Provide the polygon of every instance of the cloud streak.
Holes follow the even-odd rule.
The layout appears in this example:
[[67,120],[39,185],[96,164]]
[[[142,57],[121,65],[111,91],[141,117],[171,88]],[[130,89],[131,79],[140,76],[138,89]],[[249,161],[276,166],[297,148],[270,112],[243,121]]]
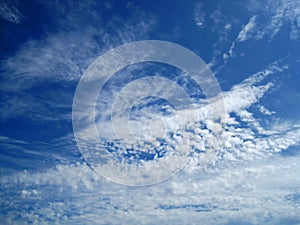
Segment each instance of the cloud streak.
[[259,12],[260,14],[258,18],[258,23],[255,32],[254,38],[259,39],[270,36],[268,38],[272,39],[282,30],[283,26],[288,26],[290,29],[289,33],[290,39],[295,40],[299,39],[300,35],[299,31],[300,23],[299,25],[300,11],[300,4],[298,1],[286,0],[267,1],[262,4],[255,0],[250,0],[248,7],[251,12]]
[[240,43],[241,42],[245,41],[250,38],[251,33],[255,27],[256,25],[256,16],[252,16],[254,17],[251,17],[249,21],[240,32],[238,35],[237,39]]
[[5,0],[0,2],[0,17],[1,17],[6,20],[12,23],[18,24],[22,22],[24,18],[23,14],[20,11],[15,5],[13,2],[9,2]]
[[[236,56],[236,48],[238,48],[240,43],[248,41],[256,41],[266,40],[270,42],[281,32],[288,32],[290,40],[297,42],[300,37],[300,5],[299,1],[285,0],[267,1],[262,4],[262,3],[256,0],[250,0],[246,5],[246,6],[252,15],[249,19],[245,26],[244,24],[236,37],[231,43],[229,48],[223,55],[223,64],[217,69],[217,73],[228,63],[229,59]],[[213,61],[216,61],[216,55],[220,53],[220,51],[215,53]],[[243,55],[244,53],[240,54]]]

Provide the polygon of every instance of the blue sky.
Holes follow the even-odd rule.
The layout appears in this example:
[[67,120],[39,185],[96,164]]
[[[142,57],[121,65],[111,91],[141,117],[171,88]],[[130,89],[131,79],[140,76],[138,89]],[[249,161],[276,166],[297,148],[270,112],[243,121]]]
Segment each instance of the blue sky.
[[[202,1],[80,1],[15,1],[1,0],[0,5],[0,74],[1,122],[0,127],[1,223],[6,224],[226,224],[300,224],[300,166],[299,161],[300,119],[299,114],[300,84],[300,3],[292,0]],[[165,65],[147,63],[132,65],[116,74],[107,84],[97,102],[98,126],[108,127],[111,106],[122,90],[130,97],[141,90],[145,93],[165,90],[165,96],[170,97],[175,94],[171,86],[165,87],[161,81],[133,89],[126,85],[149,74],[172,79],[185,90],[195,104],[195,108],[185,107],[176,109],[166,102],[151,98],[144,99],[133,106],[130,122],[137,136],[144,137],[145,132],[144,121],[159,117],[165,119],[167,129],[175,129],[178,123],[178,115],[191,115],[197,110],[202,119],[186,125],[180,136],[171,135],[155,141],[134,143],[130,147],[133,155],[138,155],[141,147],[146,148],[154,154],[173,148],[173,144],[181,138],[188,140],[188,144],[184,146],[191,154],[188,162],[181,171],[162,183],[144,187],[132,187],[117,184],[106,179],[90,168],[76,144],[72,124],[72,104],[78,83],[91,63],[108,50],[123,44],[143,40],[161,40],[177,43],[196,53],[210,68],[222,90],[222,99],[214,101],[214,105],[224,104],[225,112],[221,127],[223,136],[218,146],[211,145],[214,123],[208,116],[209,109],[202,91],[189,76]],[[122,114],[116,114],[118,128],[124,127]],[[160,135],[161,122],[157,121],[152,128]],[[218,153],[204,161],[211,149]],[[118,143],[112,143],[112,147],[118,147]],[[164,107],[164,112],[157,110]]]

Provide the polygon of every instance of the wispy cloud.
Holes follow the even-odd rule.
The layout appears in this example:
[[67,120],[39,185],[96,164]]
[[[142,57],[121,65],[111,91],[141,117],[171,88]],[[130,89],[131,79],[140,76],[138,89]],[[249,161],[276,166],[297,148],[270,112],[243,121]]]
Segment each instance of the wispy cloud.
[[[236,37],[231,43],[229,49],[223,53],[223,65],[218,68],[217,72],[221,70],[224,66],[224,65],[228,63],[229,59],[236,56],[235,52],[237,47],[239,47],[239,43],[249,41],[255,41],[266,40],[270,43],[281,31],[285,32],[289,32],[289,36],[291,40],[297,41],[300,37],[300,24],[299,20],[300,16],[300,5],[299,1],[285,0],[267,1],[263,3],[259,1],[255,0],[250,0],[246,6],[249,10],[253,16],[250,17],[248,22],[244,25],[242,27]],[[216,61],[216,53],[214,60]],[[219,50],[218,54],[222,53]]]
[[[72,87],[72,82],[77,82],[83,73],[94,59],[109,49],[125,43],[141,39],[146,39],[149,31],[154,22],[153,19],[146,16],[138,8],[132,8],[135,15],[134,22],[130,20],[124,21],[116,15],[110,15],[111,19],[107,25],[104,21],[100,13],[94,15],[93,10],[102,5],[94,3],[75,3],[78,5],[67,7],[65,5],[59,8],[56,4],[48,3],[44,3],[43,6],[53,8],[53,17],[57,30],[56,32],[46,32],[45,36],[41,39],[33,39],[23,43],[15,54],[1,61],[1,74],[2,78],[0,92],[1,90],[1,103],[4,107],[1,111],[2,119],[8,119],[17,116],[35,119],[37,115],[45,113],[48,108],[44,105],[49,103],[50,106],[61,105],[62,98],[58,99],[48,99],[48,94],[54,94],[52,92],[42,96],[45,90],[34,95],[32,90],[40,87],[47,83],[51,86],[59,86],[57,91],[61,91],[60,95],[66,97],[66,93],[63,89],[63,85],[70,84]],[[80,21],[93,17],[93,23],[88,23],[84,24]],[[66,100],[70,106],[72,103],[72,96],[68,96]],[[45,115],[37,118],[47,120],[52,115]],[[106,24],[105,29],[102,24]],[[68,14],[64,14],[67,10]]]
[[197,26],[201,29],[204,28],[205,24],[205,15],[206,17],[205,13],[202,8],[203,8],[203,5],[201,4],[197,4],[195,8],[194,17],[195,22]]
[[299,22],[300,14],[300,5],[299,1],[287,0],[281,0],[271,1],[269,0],[263,3],[256,0],[251,0],[247,6],[251,12],[260,13],[257,19],[258,26],[255,33],[254,38],[259,39],[266,37],[273,39],[280,31],[285,26],[289,27],[290,31],[290,38],[294,40],[298,39],[300,36],[299,28],[300,28]]
[[218,59],[221,54],[222,57],[222,52],[223,46],[228,40],[229,35],[232,28],[233,27],[231,21],[229,21],[223,13],[221,9],[217,8],[209,17],[212,21],[213,26],[211,28],[213,32],[217,32],[218,34],[218,39],[214,45],[213,55],[211,61],[207,64],[212,68],[219,64],[218,63]]
[[251,36],[251,32],[255,29],[256,23],[255,25],[256,16],[252,16],[254,17],[251,17],[249,21],[240,32],[238,35],[237,40],[240,42],[242,42],[250,38]]
[[10,22],[18,24],[21,23],[24,18],[23,14],[20,11],[16,5],[16,3],[15,2],[3,0],[3,1],[0,2],[0,17],[1,17],[6,20]]
[[228,52],[223,54],[224,65],[227,63],[230,58],[235,56],[234,50],[236,46],[239,42],[243,42],[253,37],[255,33],[256,25],[256,20],[257,16],[254,16],[250,18],[248,22],[242,29],[239,33],[236,39],[232,42]]

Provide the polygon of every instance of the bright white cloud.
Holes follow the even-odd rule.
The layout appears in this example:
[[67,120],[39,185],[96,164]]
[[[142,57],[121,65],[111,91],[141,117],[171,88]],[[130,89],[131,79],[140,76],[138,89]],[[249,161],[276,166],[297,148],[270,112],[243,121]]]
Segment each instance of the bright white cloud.
[[[300,205],[298,198],[300,194],[298,188],[300,184],[299,167],[299,156],[291,157],[280,156],[277,152],[284,151],[293,146],[299,145],[300,135],[300,127],[288,123],[271,128],[261,136],[257,130],[259,124],[249,108],[260,101],[267,91],[270,84],[264,82],[267,76],[285,69],[273,64],[264,70],[253,75],[224,94],[224,100],[228,114],[223,119],[223,132],[222,149],[208,169],[203,166],[203,153],[195,153],[186,167],[179,173],[163,183],[147,187],[135,188],[113,184],[94,173],[87,165],[83,163],[60,165],[55,168],[39,172],[22,172],[2,177],[1,182],[4,212],[3,223],[17,223],[21,220],[41,224],[46,224],[50,221],[67,224],[81,223],[126,224],[138,223],[153,224],[163,223],[182,224],[192,224],[201,222],[207,224],[224,224],[237,221],[253,224],[278,224],[289,218],[296,221],[300,220],[298,213]],[[189,125],[182,135],[190,139],[190,149],[204,151],[212,147],[207,140],[212,137],[211,128],[214,122],[206,120],[207,128],[198,127],[193,123]],[[208,106],[200,106],[200,113],[203,119],[207,117]],[[190,109],[183,109],[188,115]],[[245,122],[243,126],[239,119]],[[156,142],[152,146],[159,146]]]
[[[50,220],[56,223],[72,224],[76,223],[87,224],[127,224],[138,223],[142,221],[146,224],[168,223],[175,224],[188,224],[200,222],[207,224],[224,224],[236,221],[254,224],[280,224],[281,220],[292,218],[299,221],[298,209],[300,205],[296,198],[300,194],[297,188],[300,184],[299,175],[299,157],[290,158],[274,157],[270,159],[264,159],[240,165],[233,165],[228,168],[213,168],[203,172],[184,172],[163,183],[154,186],[139,188],[130,188],[113,184],[95,175],[89,167],[83,164],[59,166],[55,169],[37,173],[22,173],[9,177],[3,177],[1,184],[5,189],[4,193],[6,197],[2,199],[2,204],[11,211],[5,211],[5,223],[29,223],[48,224]],[[18,216],[20,211],[23,211],[22,216]],[[43,205],[41,199],[48,204]],[[28,206],[32,210],[27,210]]]

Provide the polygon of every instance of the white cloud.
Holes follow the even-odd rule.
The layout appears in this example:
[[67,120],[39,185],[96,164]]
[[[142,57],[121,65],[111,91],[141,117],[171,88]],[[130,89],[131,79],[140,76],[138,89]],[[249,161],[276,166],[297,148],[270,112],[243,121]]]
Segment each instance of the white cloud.
[[[176,147],[181,146],[185,153],[192,152],[196,149],[200,150],[200,154],[196,154],[194,161],[198,163],[202,169],[211,164],[218,163],[218,157],[221,156],[223,161],[228,162],[223,159],[230,159],[230,161],[259,159],[271,151],[276,152],[282,151],[297,143],[298,132],[297,128],[293,129],[294,135],[283,133],[279,135],[273,130],[263,128],[249,108],[260,101],[271,87],[273,83],[265,83],[264,79],[272,74],[284,71],[287,67],[278,65],[274,63],[262,71],[258,72],[239,84],[233,86],[231,90],[222,93],[222,98],[218,98],[210,104],[199,104],[193,110],[190,105],[174,110],[176,113],[164,115],[156,108],[150,108],[141,112],[147,115],[139,117],[132,122],[134,126],[128,127],[129,115],[121,110],[116,110],[123,113],[114,114],[113,118],[115,126],[113,131],[110,124],[112,123],[110,117],[105,117],[95,123],[98,129],[101,133],[101,137],[105,138],[110,142],[117,139],[124,141],[123,145],[119,144],[110,146],[117,150],[116,155],[121,154],[128,154],[129,150],[133,156],[139,157],[139,152],[144,151],[153,153],[157,158],[159,147],[165,142],[169,148],[168,151],[179,151]],[[153,118],[160,118],[164,123],[170,132],[155,144],[155,140],[147,139],[147,141],[143,141],[144,135],[141,139],[138,134],[147,134],[149,126],[149,121]],[[158,97],[172,98],[174,93],[170,92],[164,82],[158,81],[154,87],[151,85],[141,85],[144,94],[149,95],[149,93],[158,93]],[[117,106],[132,105],[132,101],[127,102],[141,91],[137,88],[126,88],[126,96],[120,95],[125,98],[122,103],[116,104]],[[217,108],[220,104],[225,104],[226,112],[221,111],[214,115],[222,119],[222,132],[218,133],[220,126],[211,119],[211,108]],[[88,151],[82,152],[88,161],[92,160],[93,164],[97,164],[101,158],[97,154],[102,151],[100,147],[97,151]],[[99,139],[90,131],[90,127],[88,126],[81,131],[83,135],[91,140]],[[107,160],[112,156],[101,154],[103,159]],[[124,177],[130,177],[130,170],[129,173],[122,172]],[[178,119],[184,122],[183,124],[178,126]],[[83,143],[88,150],[90,143]],[[148,161],[142,161],[142,165],[147,165]],[[173,136],[171,133],[180,134],[180,136]],[[164,95],[160,94],[163,89],[166,93]],[[179,145],[185,139],[184,146]],[[287,144],[283,144],[282,140],[287,140]],[[143,84],[150,84],[154,82],[146,82]],[[177,96],[183,96],[177,92],[176,92]],[[134,178],[136,182],[139,182],[138,178]],[[111,113],[109,109],[106,113]],[[138,138],[136,140],[130,136]],[[128,144],[126,140],[131,140]],[[93,127],[94,123],[89,125]],[[259,137],[263,134],[263,138]],[[159,159],[155,162],[160,162]]]
[[[280,67],[275,64],[271,65],[265,70],[255,74],[241,83],[235,86],[229,91],[223,93],[223,98],[225,105],[227,114],[222,115],[223,119],[224,127],[229,132],[223,132],[224,136],[221,143],[215,142],[208,142],[209,139],[214,140],[214,125],[210,117],[210,106],[203,102],[197,105],[192,111],[190,107],[181,107],[177,110],[170,108],[167,114],[161,113],[157,107],[145,107],[145,110],[140,111],[142,117],[137,117],[132,122],[133,135],[147,133],[152,119],[159,118],[163,121],[167,131],[176,132],[180,132],[180,137],[165,135],[164,140],[172,148],[178,145],[183,136],[187,141],[185,148],[189,151],[193,151],[195,147],[203,152],[199,155],[200,164],[205,167],[203,155],[207,154],[210,151],[218,153],[220,144],[225,146],[235,153],[226,152],[225,157],[235,160],[242,157],[239,155],[249,147],[254,155],[246,154],[241,158],[256,157],[266,152],[261,152],[253,151],[256,143],[253,132],[257,131],[260,133],[269,135],[275,132],[271,127],[271,131],[262,129],[259,123],[248,108],[259,101],[263,97],[270,87],[272,83],[261,84],[266,77],[278,72],[282,72],[286,67]],[[164,97],[174,99],[174,94],[171,87],[162,82],[158,82],[154,88],[152,85],[145,86],[145,84],[142,89],[145,94],[158,89],[158,97],[161,97],[161,91],[165,89]],[[157,143],[152,143],[153,139],[149,139],[148,142],[138,141],[133,145],[132,154],[138,154],[137,150],[142,151],[145,149],[154,153],[158,149],[157,144],[160,145],[160,141]],[[105,117],[98,121],[99,127],[98,131],[105,131],[107,132],[111,130],[110,124],[111,122],[109,117]],[[117,118],[117,129],[122,129],[129,125],[125,122],[129,119],[126,116],[120,120],[125,115],[121,114],[116,114]],[[123,145],[114,147],[119,148],[118,154],[127,152],[127,148],[132,148],[132,146]],[[133,96],[138,92],[137,88],[128,88],[126,96]],[[239,127],[238,118],[246,123],[248,127],[244,128]],[[212,155],[206,163],[209,164],[217,160],[216,155]],[[115,99],[117,90],[110,88],[110,96]],[[102,113],[110,115],[110,107],[106,107],[107,111],[100,111]],[[180,118],[183,121],[189,121],[191,123],[179,125]],[[113,137],[114,132],[103,135],[107,137]],[[286,145],[285,149],[290,145],[296,143],[293,138],[290,144]],[[218,100],[212,104],[218,105],[223,103]],[[241,143],[242,140],[248,140],[244,147]],[[91,135],[88,129],[85,135]],[[265,149],[271,149],[274,144]],[[202,121],[200,127],[198,120]],[[229,115],[235,112],[235,116]],[[208,128],[201,128],[202,125]],[[149,103],[145,102],[146,106]]]
[[249,21],[243,28],[238,35],[237,40],[240,42],[246,41],[247,39],[251,38],[251,34],[255,28],[256,24],[255,25],[256,16],[254,16],[250,18]]
[[[211,224],[224,224],[237,221],[253,224],[278,224],[289,217],[299,222],[298,212],[300,204],[298,200],[300,180],[299,155],[292,157],[283,157],[275,153],[283,151],[294,145],[299,144],[300,136],[300,127],[287,124],[281,129],[269,127],[276,132],[260,136],[255,133],[256,120],[248,108],[261,100],[268,89],[268,83],[263,82],[266,77],[283,69],[275,64],[253,75],[224,94],[224,99],[228,113],[223,121],[224,134],[223,147],[214,163],[208,168],[204,168],[202,154],[193,154],[190,161],[182,171],[165,182],[152,186],[133,188],[112,183],[99,176],[84,163],[58,165],[57,167],[38,172],[31,172],[25,171],[1,177],[3,217],[2,223],[31,223],[46,224],[50,222],[64,224],[93,224],[97,223],[110,224],[140,224],[142,220],[144,224],[157,224],[161,223],[184,224],[200,223]],[[202,128],[190,123],[193,132],[186,130],[184,136],[191,140],[192,148],[204,151],[209,145],[208,139],[212,137],[211,126],[214,127],[212,121],[206,121],[207,128]],[[231,111],[245,118],[246,125],[241,125],[238,121],[238,117],[230,114]],[[200,111],[202,118],[206,118],[209,108],[201,106]],[[182,109],[191,114],[188,109]],[[152,144],[157,147],[157,142]]]
[[[202,128],[197,120],[185,125],[182,136],[190,141],[185,147],[203,152],[193,154],[189,163],[181,172],[167,181],[153,186],[134,188],[114,184],[97,175],[84,163],[58,165],[56,168],[33,172],[27,171],[1,176],[1,215],[0,224],[50,224],[163,224],[229,224],[234,222],[256,224],[278,224],[290,218],[299,223],[299,200],[300,172],[299,155],[292,157],[283,157],[277,154],[299,144],[300,136],[300,127],[290,122],[283,121],[263,129],[250,108],[259,102],[267,93],[272,84],[264,81],[267,76],[284,71],[286,66],[280,67],[275,63],[264,70],[255,74],[223,94],[226,112],[222,119],[222,148],[209,141],[214,138],[215,123],[210,120],[210,110],[207,104],[201,104],[193,111],[187,107],[179,110],[187,117],[197,112],[201,119]],[[63,58],[67,58],[65,66],[74,69],[75,75],[71,73],[59,72],[59,79],[77,79],[80,72],[69,54],[64,52],[54,53],[51,49],[60,49],[63,45],[72,46],[68,41],[76,45],[80,44],[82,40],[71,40],[53,36],[48,39],[47,44],[28,43],[29,48],[14,59],[25,59],[48,68],[42,69],[46,74],[52,67],[47,67],[46,59],[58,66]],[[208,149],[216,150],[217,155],[212,155],[212,160],[208,160],[209,168],[203,163],[203,156],[208,153]],[[243,42],[249,38],[252,28],[246,25],[240,37]],[[177,122],[172,115],[158,115],[162,120],[166,120],[171,125]],[[33,67],[19,69],[34,76],[39,76],[38,71]],[[171,146],[176,144],[182,137],[165,137]],[[150,149],[154,149],[161,145],[158,141],[148,144],[138,142]],[[273,114],[261,105],[260,111],[268,116]],[[1,141],[12,144],[16,141],[0,136]],[[27,64],[12,60],[10,67]],[[143,113],[155,115],[154,108],[149,108]],[[40,62],[38,58],[37,50],[44,50]],[[88,57],[91,52],[82,51],[82,57]],[[132,40],[131,38],[122,33],[123,40]],[[137,150],[142,146],[133,146],[133,150]],[[233,54],[234,44],[229,54]],[[149,89],[154,88],[150,85],[144,89]],[[132,89],[129,95],[137,90]],[[93,45],[85,47],[92,49]],[[167,92],[171,96],[175,93]],[[218,105],[220,101],[212,103]],[[41,46],[36,50],[35,46]]]
[[99,177],[85,164],[59,166],[55,169],[37,173],[25,172],[2,178],[1,183],[6,197],[1,199],[5,209],[2,221],[16,223],[21,222],[26,224],[32,222],[43,224],[48,224],[50,220],[56,223],[72,224],[76,223],[87,224],[101,223],[106,224],[130,224],[134,223],[155,224],[161,223],[184,224],[192,224],[200,221],[206,224],[226,224],[235,220],[252,224],[279,224],[281,220],[288,218],[300,219],[297,213],[299,209],[299,202],[296,197],[300,194],[298,188],[300,184],[299,175],[299,157],[290,158],[272,157],[226,168],[212,168],[202,173],[189,173],[183,172],[163,183],[153,186],[138,188],[130,188],[113,184]]

